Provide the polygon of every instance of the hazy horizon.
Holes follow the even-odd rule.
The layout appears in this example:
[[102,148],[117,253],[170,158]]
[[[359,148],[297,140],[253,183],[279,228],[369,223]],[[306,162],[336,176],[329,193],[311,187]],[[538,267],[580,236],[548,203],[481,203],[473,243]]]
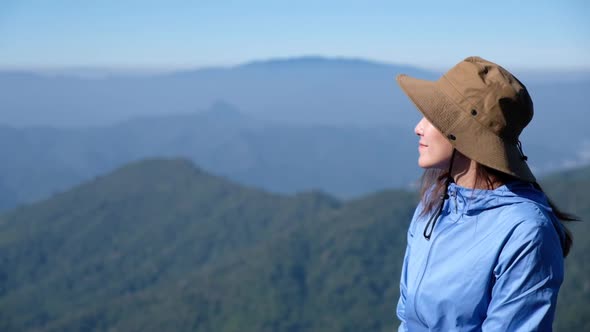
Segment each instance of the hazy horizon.
[[[204,70],[229,70],[255,64],[277,62],[297,61],[303,59],[318,59],[334,61],[357,61],[386,66],[400,66],[409,67],[438,74],[441,74],[450,68],[421,66],[412,64],[381,61],[369,58],[355,57],[329,56],[308,54],[310,55],[300,55],[285,57],[271,57],[247,60],[236,64],[228,65],[213,65],[178,67],[125,67],[101,65],[75,66],[76,65],[57,67],[0,67],[0,72],[17,72],[32,73],[44,75],[69,75],[76,76],[80,78],[100,78],[109,74],[118,75],[134,75],[145,76],[185,72],[194,72]],[[520,67],[508,67],[511,71],[518,75],[523,73],[535,79],[548,80],[543,76],[561,75],[564,80],[590,79],[590,67],[574,69],[570,68],[532,67]]]
[[180,70],[216,67],[230,67],[261,60],[307,56],[368,59],[375,62],[407,65],[441,72],[468,56],[478,55],[510,68],[521,70],[590,70],[590,24],[586,18],[590,10],[590,3],[576,0],[559,2],[519,1],[496,1],[493,8],[462,0],[439,2],[398,3],[380,0],[362,2],[340,1],[281,3],[266,0],[227,4],[207,1],[191,2],[179,0],[169,1],[102,1],[98,3],[81,3],[69,0],[43,1],[33,0],[25,2],[10,0],[0,3],[0,69],[27,69],[102,68],[113,70]]

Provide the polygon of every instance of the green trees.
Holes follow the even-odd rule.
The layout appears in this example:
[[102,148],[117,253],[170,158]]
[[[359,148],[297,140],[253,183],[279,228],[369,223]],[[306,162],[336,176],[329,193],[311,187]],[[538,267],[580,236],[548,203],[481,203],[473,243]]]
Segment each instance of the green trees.
[[[111,329],[121,331],[391,331],[396,323],[394,310],[398,295],[398,282],[407,226],[417,200],[416,193],[391,190],[344,202],[320,192],[308,192],[290,196],[273,194],[261,190],[244,187],[206,173],[184,160],[148,160],[132,164],[45,201],[17,209],[0,217],[0,331],[98,331]],[[583,250],[588,248],[588,223],[573,226],[576,244],[567,262],[566,280],[562,290],[556,328],[560,330],[583,330],[588,316],[588,268],[583,259]],[[564,209],[590,217],[588,197],[584,185],[571,184],[590,180],[590,168],[580,175],[566,173],[542,182]]]

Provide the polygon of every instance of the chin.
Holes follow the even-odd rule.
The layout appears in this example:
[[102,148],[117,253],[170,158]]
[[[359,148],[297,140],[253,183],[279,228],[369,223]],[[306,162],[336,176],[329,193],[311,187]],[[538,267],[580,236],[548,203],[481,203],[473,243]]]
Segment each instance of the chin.
[[429,164],[425,163],[420,163],[419,161],[418,166],[424,169],[428,169],[433,168],[433,166]]
[[425,169],[431,168],[435,167],[435,164],[426,160],[421,159],[423,158],[419,158],[418,161],[418,166]]

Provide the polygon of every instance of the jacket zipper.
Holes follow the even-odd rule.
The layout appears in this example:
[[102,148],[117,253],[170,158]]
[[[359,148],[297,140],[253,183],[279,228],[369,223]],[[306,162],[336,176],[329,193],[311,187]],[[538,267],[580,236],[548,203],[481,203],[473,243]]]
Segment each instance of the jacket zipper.
[[[419,321],[425,326],[428,326],[424,320],[420,315],[417,310],[416,302],[421,284],[427,271],[431,252],[434,245],[439,236],[451,225],[446,225],[446,227],[442,229],[436,234],[432,240],[428,249],[428,252],[424,266],[424,270],[423,270],[418,283],[416,289],[414,293],[413,306],[414,312]],[[454,197],[455,203],[455,211],[457,211],[457,207],[456,200],[457,199],[455,190],[449,193]],[[436,223],[440,225],[440,220]],[[443,218],[440,215],[439,218]]]

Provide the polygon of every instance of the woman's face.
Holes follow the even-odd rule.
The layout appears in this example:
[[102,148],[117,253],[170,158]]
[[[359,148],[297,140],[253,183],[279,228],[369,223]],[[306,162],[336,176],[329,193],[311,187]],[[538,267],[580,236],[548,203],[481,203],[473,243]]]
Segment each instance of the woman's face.
[[449,167],[449,162],[452,155],[453,147],[449,141],[445,138],[441,132],[437,129],[424,117],[423,117],[416,126],[414,130],[419,137],[419,154],[418,165],[423,168],[436,168],[445,169]]

